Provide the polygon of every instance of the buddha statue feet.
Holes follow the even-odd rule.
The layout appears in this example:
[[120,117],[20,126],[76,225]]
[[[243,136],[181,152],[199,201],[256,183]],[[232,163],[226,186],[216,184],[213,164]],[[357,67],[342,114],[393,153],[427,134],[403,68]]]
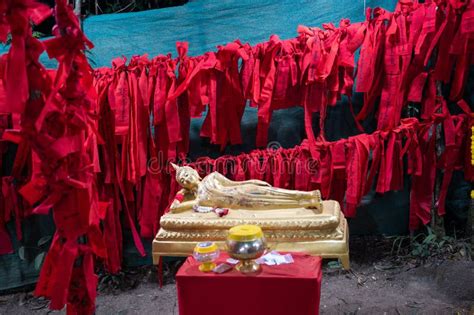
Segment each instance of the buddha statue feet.
[[310,198],[306,199],[301,199],[300,202],[300,206],[305,208],[317,210],[316,213],[321,213],[322,211],[322,202],[320,192],[319,190],[315,190],[307,193],[310,195],[308,197]]

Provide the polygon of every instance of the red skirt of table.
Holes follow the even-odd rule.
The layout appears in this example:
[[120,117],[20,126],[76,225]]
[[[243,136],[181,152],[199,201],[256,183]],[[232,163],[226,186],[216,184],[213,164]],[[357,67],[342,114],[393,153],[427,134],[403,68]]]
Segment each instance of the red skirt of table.
[[[322,275],[321,268],[321,257],[293,253],[294,263],[274,266],[263,265],[260,273],[256,275],[244,275],[234,269],[223,274],[207,273],[200,272],[198,269],[199,263],[189,256],[176,275],[179,311],[180,315],[249,315],[253,314],[264,315],[286,315],[293,314],[298,315],[315,314],[319,313],[321,279]],[[228,257],[226,253],[222,253],[217,263],[224,262]]]

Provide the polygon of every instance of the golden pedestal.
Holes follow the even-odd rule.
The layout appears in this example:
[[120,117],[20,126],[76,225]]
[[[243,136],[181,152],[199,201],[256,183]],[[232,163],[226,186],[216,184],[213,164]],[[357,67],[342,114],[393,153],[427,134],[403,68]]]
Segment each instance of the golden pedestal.
[[323,213],[317,213],[313,210],[304,208],[269,210],[230,210],[229,214],[223,217],[219,217],[214,213],[198,213],[191,211],[187,211],[179,213],[168,213],[161,218],[161,228],[154,239],[152,251],[154,264],[158,264],[159,256],[187,256],[192,254],[196,243],[203,241],[211,241],[216,242],[220,249],[225,250],[225,242],[228,229],[236,225],[249,224],[260,226],[263,230],[270,250],[275,250],[283,252],[302,252],[327,258],[339,258],[344,269],[350,269],[348,240],[349,234],[347,222],[342,213],[338,202],[333,200],[323,201]]

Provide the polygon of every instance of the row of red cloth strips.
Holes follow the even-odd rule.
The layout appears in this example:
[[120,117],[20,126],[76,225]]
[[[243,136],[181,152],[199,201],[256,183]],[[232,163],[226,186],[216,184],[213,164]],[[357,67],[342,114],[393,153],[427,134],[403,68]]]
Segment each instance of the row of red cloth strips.
[[[443,215],[446,211],[444,207],[447,190],[454,169],[464,169],[466,180],[474,180],[474,174],[467,152],[471,121],[468,114],[450,116],[445,109],[443,114],[435,114],[432,121],[421,123],[413,118],[402,120],[401,126],[391,131],[378,131],[370,135],[364,134],[333,142],[319,142],[314,146],[305,141],[302,145],[292,149],[258,150],[237,156],[224,156],[217,159],[201,158],[191,164],[204,176],[210,172],[216,170],[235,180],[258,179],[264,180],[278,187],[302,190],[320,189],[324,197],[339,200],[347,217],[355,217],[355,210],[361,199],[372,187],[372,183],[378,173],[376,192],[383,193],[392,190],[401,190],[403,185],[403,157],[407,156],[408,174],[412,175],[412,182],[410,229],[415,229],[429,221],[436,168],[442,169],[444,173],[438,204],[439,215]],[[154,236],[159,228],[159,219],[179,188],[172,174],[149,168],[145,179],[143,191],[135,207],[131,201],[126,204],[136,210],[142,237],[149,238]],[[9,176],[2,179],[2,201],[0,209],[0,228],[2,253],[11,252],[11,245],[4,225],[15,215],[16,219],[17,238],[21,239],[21,219],[31,213],[31,209],[18,194],[17,187]],[[432,127],[442,123],[444,130],[445,150],[440,158],[436,158],[434,130]],[[111,210],[105,209],[102,217],[110,227],[109,232],[113,230],[115,238],[121,239],[120,224],[115,218],[110,218]],[[115,257],[117,261],[113,265],[119,267],[119,257]],[[135,243],[141,242],[135,237]]]
[[[343,207],[346,217],[356,217],[356,207],[360,202],[362,197],[370,191],[377,175],[375,191],[382,194],[389,191],[403,190],[403,176],[405,172],[412,176],[410,211],[410,230],[415,230],[430,221],[436,169],[442,170],[444,174],[439,197],[437,203],[438,215],[444,215],[447,190],[454,170],[464,170],[466,179],[470,181],[474,180],[474,170],[471,165],[468,154],[471,119],[470,115],[462,114],[454,116],[439,115],[434,121],[421,123],[414,118],[403,119],[399,127],[390,131],[377,131],[372,134],[363,134],[334,142],[318,142],[315,149],[317,157],[313,159],[309,143],[305,140],[301,146],[290,149],[273,149],[259,150],[237,156],[224,156],[217,159],[202,158],[191,164],[204,176],[212,171],[218,171],[235,180],[260,179],[282,188],[305,190],[321,189],[323,197],[338,200]],[[439,125],[443,126],[445,151],[438,158],[436,155],[436,127]],[[173,179],[171,192],[175,192],[180,188]]]
[[[240,125],[247,99],[251,99],[251,104],[259,107],[259,120],[257,128],[257,146],[265,146],[267,142],[267,131],[272,110],[302,104],[301,98],[303,86],[312,80],[301,67],[310,68],[308,58],[311,51],[305,47],[309,37],[319,38],[316,31],[312,36],[303,33],[299,38],[283,41],[272,35],[271,41],[252,47],[247,44],[243,45],[238,41],[219,48],[217,53],[210,52],[198,57],[187,57],[187,43],[177,43],[179,58],[173,60],[170,55],[154,57],[150,62],[146,56],[134,56],[127,66],[125,59],[113,59],[113,69],[101,68],[96,71],[96,88],[102,97],[98,100],[107,104],[115,113],[115,130],[117,135],[128,137],[132,132],[139,137],[128,143],[143,148],[134,151],[145,151],[147,135],[135,130],[152,115],[157,149],[165,154],[165,159],[172,159],[188,152],[190,119],[200,117],[208,104],[208,110],[200,135],[211,139],[211,143],[218,144],[223,148],[229,143],[236,144],[242,143]],[[319,86],[305,89],[321,98],[324,89]],[[324,31],[325,36],[340,30],[335,28]],[[352,90],[352,80],[346,79],[347,90]],[[334,91],[334,101],[340,97],[340,92]],[[332,60],[331,65],[323,71],[331,70],[336,61]],[[339,77],[334,71],[333,79],[339,82]],[[319,104],[316,104],[313,111],[319,111]],[[129,179],[136,178],[135,174],[130,174]],[[239,72],[239,60],[243,61]],[[352,77],[352,69],[346,74]],[[328,76],[329,72],[319,75]],[[175,76],[177,67],[179,75]]]
[[[146,133],[138,128],[152,115],[155,128],[157,149],[171,159],[188,152],[190,117],[200,117],[207,104],[209,108],[200,136],[211,138],[211,142],[222,146],[241,143],[240,123],[247,98],[258,110],[257,146],[265,146],[272,110],[303,104],[306,114],[305,125],[309,139],[313,139],[311,113],[321,111],[321,125],[324,124],[326,106],[335,104],[342,94],[351,97],[354,79],[354,52],[361,46],[356,91],[366,93],[364,108],[358,116],[358,120],[364,119],[373,108],[376,99],[381,97],[378,130],[394,129],[399,123],[402,108],[409,101],[422,103],[424,117],[430,116],[435,103],[436,81],[451,82],[451,70],[456,64],[451,93],[454,99],[458,99],[462,93],[472,55],[469,22],[474,9],[472,3],[463,11],[449,3],[430,3],[411,5],[408,14],[400,5],[393,14],[379,8],[368,12],[367,22],[350,24],[348,20],[342,20],[339,28],[325,23],[324,29],[299,27],[299,37],[283,41],[274,36],[267,42],[251,46],[238,41],[218,47],[218,51],[195,57],[187,57],[187,43],[177,43],[179,57],[159,56],[150,61],[144,56],[133,57],[128,66],[125,59],[114,59],[112,69],[102,68],[96,71],[96,87],[104,102],[108,103],[115,114],[116,134],[121,135],[133,134],[127,143],[135,154],[146,152]],[[439,45],[443,58],[438,57],[433,70],[427,72],[426,67],[432,52]],[[128,179],[136,183],[138,175],[132,166]],[[140,176],[144,176],[144,166],[139,165]],[[129,160],[145,161],[139,156]]]

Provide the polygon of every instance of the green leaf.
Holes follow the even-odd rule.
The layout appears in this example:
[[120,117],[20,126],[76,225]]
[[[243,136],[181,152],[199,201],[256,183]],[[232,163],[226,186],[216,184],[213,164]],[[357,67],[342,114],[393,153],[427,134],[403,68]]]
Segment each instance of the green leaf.
[[34,265],[36,270],[40,270],[45,256],[46,252],[42,252],[35,257]]
[[430,235],[434,234],[433,233],[432,229],[428,226],[426,226],[429,236]]
[[33,35],[34,38],[39,38],[47,36],[43,33],[37,31],[33,31],[32,35]]
[[25,248],[22,246],[21,246],[18,251],[19,258],[22,260],[25,260]]
[[425,244],[429,244],[433,242],[436,238],[436,235],[434,234],[430,234],[424,239],[423,243]]
[[415,236],[414,236],[412,240],[413,242],[417,241],[417,239],[422,237],[426,235],[424,234],[419,234]]
[[43,237],[38,241],[37,245],[38,243],[38,246],[41,246],[49,242],[52,238],[52,236],[50,235],[48,235]]

